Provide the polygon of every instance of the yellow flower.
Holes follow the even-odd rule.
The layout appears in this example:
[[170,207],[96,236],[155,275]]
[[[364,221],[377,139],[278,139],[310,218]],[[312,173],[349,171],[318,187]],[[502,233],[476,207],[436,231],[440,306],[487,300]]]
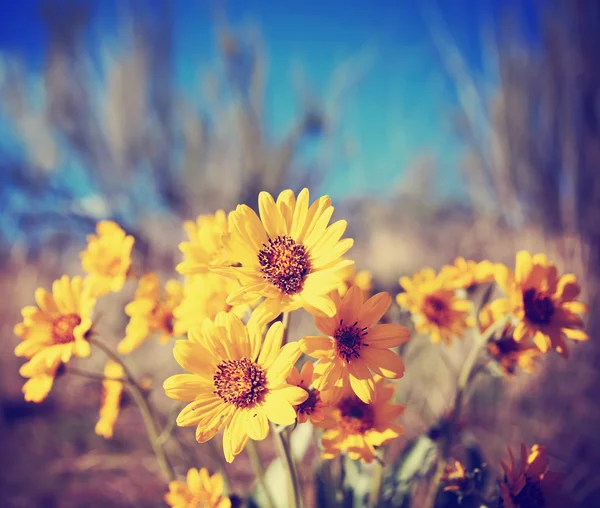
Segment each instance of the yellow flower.
[[305,423],[309,417],[312,423],[323,421],[324,416],[323,411],[324,404],[321,400],[319,390],[311,387],[314,369],[314,365],[311,361],[306,361],[300,372],[295,366],[292,370],[287,380],[288,384],[300,387],[307,392],[308,398],[303,402],[295,407],[297,415],[298,423]]
[[95,296],[101,296],[111,291],[118,292],[123,288],[131,265],[131,253],[135,239],[127,234],[113,221],[101,221],[96,228],[97,236],[92,234],[87,237],[88,244],[87,249],[80,254],[83,270],[88,274],[88,278]]
[[225,246],[232,261],[236,266],[212,268],[219,273],[240,280],[241,288],[228,297],[229,305],[252,304],[264,297],[264,301],[255,310],[253,317],[257,324],[265,324],[284,312],[304,308],[311,313],[332,316],[335,312],[335,306],[329,293],[338,287],[341,281],[338,271],[345,265],[353,263],[340,257],[354,244],[352,239],[340,240],[346,228],[347,222],[341,219],[328,227],[333,211],[329,197],[321,197],[309,207],[309,191],[303,188],[297,199],[291,190],[283,191],[275,201],[269,193],[261,192],[259,196],[259,207],[260,219],[252,209],[245,205],[240,205],[229,216],[229,234],[225,236]]
[[231,312],[241,318],[250,310],[248,305],[229,306],[226,301],[228,296],[239,288],[239,282],[211,272],[187,277],[183,287],[183,298],[179,306],[174,309],[173,314],[184,333],[194,327],[201,326],[205,318],[214,319],[220,311]]
[[455,288],[443,277],[438,275],[431,269],[427,268],[414,275],[412,279],[408,277],[400,277],[400,283],[406,292],[398,294],[396,298],[398,305],[410,311],[417,333],[428,334],[434,343],[444,342],[448,345],[453,337],[463,337],[466,329],[474,325],[474,321],[470,315],[472,305],[470,301],[458,297]]
[[171,280],[166,283],[164,294],[161,299],[160,288],[160,282],[158,276],[152,272],[141,277],[135,294],[134,301],[129,303],[125,308],[125,313],[131,318],[126,328],[125,336],[118,345],[118,351],[122,354],[127,354],[138,348],[147,338],[151,334],[156,332],[160,333],[160,343],[166,343],[171,337],[183,335],[184,331],[181,324],[174,316],[174,310],[181,303],[183,296],[182,285],[177,281]]
[[174,356],[178,363],[192,374],[181,374],[170,377],[164,383],[165,393],[171,398],[190,402],[180,413],[176,421],[179,426],[197,426],[196,439],[202,443],[214,437],[219,430],[224,428],[223,447],[226,460],[230,463],[243,449],[248,439],[261,440],[266,438],[269,428],[268,421],[281,425],[292,425],[296,419],[295,407],[306,400],[307,392],[303,389],[285,382],[300,354],[297,341],[281,347],[284,329],[280,322],[275,323],[269,328],[263,343],[256,329],[249,330],[238,317],[230,313],[220,312],[214,322],[206,318],[201,329],[196,328],[188,331],[189,340],[177,340],[174,349]]
[[104,370],[104,374],[107,379],[103,380],[102,385],[102,401],[100,409],[100,416],[95,428],[95,433],[107,439],[112,438],[115,423],[119,414],[120,404],[123,387],[123,383],[115,379],[124,377],[123,367],[118,363],[110,360],[106,364]]
[[23,391],[27,401],[39,402],[45,399],[51,388],[57,370],[61,363],[67,363],[72,356],[82,358],[90,355],[90,346],[87,339],[92,327],[91,315],[96,302],[90,291],[90,287],[79,277],[70,278],[66,275],[54,282],[51,293],[42,288],[36,290],[35,297],[38,307],[26,306],[22,311],[23,321],[15,326],[15,334],[23,340],[15,349],[16,356],[30,359],[20,369],[20,375],[30,379],[24,384]]
[[333,296],[337,311],[332,318],[315,318],[316,327],[326,336],[308,336],[299,341],[300,349],[305,353],[319,360],[315,366],[314,387],[320,390],[322,399],[327,403],[334,403],[340,397],[345,386],[349,384],[358,397],[366,403],[370,403],[374,395],[374,384],[372,371],[386,378],[397,379],[403,376],[404,365],[400,356],[389,350],[407,341],[410,333],[408,328],[394,324],[376,325],[392,303],[390,295],[384,291],[363,302],[362,291],[356,286],[352,286],[341,301],[336,291]]
[[463,466],[459,461],[455,460],[454,465],[446,464],[441,478],[441,482],[444,486],[443,490],[445,491],[466,493],[469,481],[469,479]]
[[[529,373],[535,372],[538,360],[541,354],[539,350],[534,344],[527,340],[523,340],[519,342],[515,341],[513,335],[514,327],[511,323],[507,323],[502,330],[502,332],[498,338],[490,340],[487,345],[488,354],[493,358],[507,375],[513,375],[518,367]],[[483,333],[490,326],[503,316],[497,313],[491,305],[486,305],[479,314],[479,318],[480,328]]]
[[228,227],[227,216],[223,210],[219,210],[213,215],[200,215],[195,222],[187,220],[184,224],[184,228],[188,235],[189,241],[180,243],[179,248],[184,256],[184,261],[176,267],[177,271],[182,274],[189,275],[199,274],[207,272],[210,265],[216,262],[223,264],[227,264],[224,254],[222,236],[228,232]]
[[507,294],[507,298],[497,300],[491,303],[496,314],[511,314],[517,323],[513,335],[517,342],[532,339],[543,354],[553,348],[565,358],[569,357],[565,338],[581,341],[588,340],[588,336],[582,329],[584,325],[578,314],[587,312],[587,305],[575,300],[581,291],[574,274],[566,274],[560,277],[555,266],[549,262],[546,256],[542,254],[531,255],[528,251],[521,251],[517,254],[515,273],[502,265],[498,265],[495,273],[497,282]]
[[517,467],[514,457],[509,447],[510,464],[501,463],[505,476],[500,485],[502,501],[505,508],[559,507],[566,508],[572,505],[569,499],[565,497],[561,490],[562,486],[562,480],[561,475],[549,471],[549,461],[545,447],[535,444],[528,455],[526,444],[521,444],[521,452],[520,465]]
[[349,265],[343,266],[339,273],[342,278],[342,282],[338,288],[339,294],[343,297],[348,289],[353,285],[358,286],[363,292],[363,298],[368,299],[371,295],[373,288],[372,274],[367,270],[361,270],[357,272],[354,265]]
[[402,405],[389,403],[396,388],[390,383],[385,383],[384,379],[377,376],[375,380],[374,398],[372,404],[366,404],[349,391],[334,405],[324,408],[325,418],[317,425],[325,429],[322,439],[322,444],[324,449],[323,458],[328,459],[333,458],[346,450],[349,457],[354,460],[361,459],[369,464],[374,458],[374,446],[381,446],[402,434],[402,426],[395,422],[405,409]]
[[472,260],[467,260],[462,257],[457,257],[453,265],[444,265],[440,272],[440,276],[446,279],[448,285],[458,289],[459,288],[467,289],[479,284],[494,281],[494,272],[495,264],[489,261],[485,260],[479,263]]
[[169,506],[177,508],[231,508],[231,500],[227,497],[223,497],[224,482],[222,476],[216,472],[212,477],[205,468],[199,469],[191,468],[187,474],[186,482],[180,481],[173,481],[169,483],[169,492],[164,496],[165,501]]

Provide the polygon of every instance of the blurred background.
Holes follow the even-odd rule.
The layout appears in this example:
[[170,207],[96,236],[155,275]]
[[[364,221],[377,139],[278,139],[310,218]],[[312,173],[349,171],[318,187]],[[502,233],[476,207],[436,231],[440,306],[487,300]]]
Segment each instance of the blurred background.
[[[13,328],[37,286],[47,287],[63,273],[80,274],[78,253],[99,219],[114,219],[136,238],[136,265],[173,277],[184,220],[244,203],[255,207],[258,192],[309,187],[313,195],[329,194],[356,243],[350,254],[360,268],[372,271],[377,289],[399,292],[398,279],[428,265],[438,268],[458,255],[513,264],[517,249],[544,251],[561,269],[579,275],[588,304],[590,342],[574,345],[571,359],[547,358],[537,376],[521,376],[509,381],[491,377],[473,395],[465,416],[468,433],[491,465],[504,457],[507,444],[547,444],[554,468],[566,474],[565,487],[581,506],[600,506],[600,425],[598,289],[600,266],[600,4],[594,0],[484,0],[245,2],[147,0],[143,1],[7,0],[0,3],[0,288],[4,296],[0,308],[0,497],[2,506],[160,506],[164,490],[134,407],[124,409],[113,440],[107,442],[93,433],[99,396],[97,383],[80,379],[59,379],[47,401],[38,405],[23,402]],[[400,384],[404,403],[406,436],[393,446],[399,450],[436,423],[452,401],[457,375],[469,342],[442,349],[417,336],[404,352],[408,372]],[[172,406],[159,389],[166,374],[177,371],[170,349],[148,343],[135,359],[135,371],[156,381],[156,403],[167,413]],[[118,341],[126,323],[121,306],[132,297],[133,289],[109,299],[101,321],[107,341]],[[216,467],[189,433],[182,433],[180,454],[192,453],[192,463]],[[248,494],[252,478],[246,464],[232,465],[235,491]],[[103,358],[89,360],[101,369]]]

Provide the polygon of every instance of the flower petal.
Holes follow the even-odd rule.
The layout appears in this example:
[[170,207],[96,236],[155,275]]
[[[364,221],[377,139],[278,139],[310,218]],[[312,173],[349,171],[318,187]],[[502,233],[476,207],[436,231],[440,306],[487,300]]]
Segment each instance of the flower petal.
[[385,349],[395,347],[408,341],[410,337],[410,332],[409,328],[400,325],[392,324],[379,324],[369,329],[363,340],[364,344],[379,349]]
[[398,379],[402,377],[405,369],[404,364],[400,356],[393,352],[387,349],[375,349],[363,348],[360,353],[369,368],[383,377],[390,379]]
[[388,292],[381,292],[368,299],[361,307],[358,317],[358,324],[359,328],[368,328],[376,324],[383,316],[391,304],[391,298]]

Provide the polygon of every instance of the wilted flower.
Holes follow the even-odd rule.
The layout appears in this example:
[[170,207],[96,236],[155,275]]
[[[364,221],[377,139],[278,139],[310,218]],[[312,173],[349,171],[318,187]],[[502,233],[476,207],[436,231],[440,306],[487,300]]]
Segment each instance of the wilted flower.
[[228,497],[223,497],[224,483],[223,477],[216,472],[212,477],[205,468],[198,469],[192,468],[188,471],[186,481],[171,481],[169,484],[169,491],[164,497],[166,503],[170,506],[176,508],[231,508],[231,502]]
[[95,433],[107,439],[112,438],[115,424],[119,414],[120,408],[121,397],[123,389],[123,382],[117,379],[124,377],[124,372],[123,367],[119,363],[109,360],[106,364],[104,370],[105,378],[102,383],[102,399],[100,410],[100,416],[95,428]]
[[178,363],[192,374],[181,374],[170,377],[164,383],[165,393],[171,398],[190,402],[178,415],[177,424],[181,426],[197,426],[196,437],[199,442],[205,442],[215,436],[220,429],[224,428],[223,443],[225,458],[229,463],[243,450],[248,439],[263,440],[268,435],[269,421],[282,425],[292,425],[296,419],[295,407],[305,401],[308,395],[304,389],[285,383],[288,376],[301,353],[296,342],[281,347],[284,329],[280,321],[270,326],[263,343],[257,330],[249,331],[238,317],[230,313],[220,312],[214,322],[205,320],[201,329],[194,328],[188,332],[189,340],[177,340],[174,349],[174,356]]
[[297,199],[291,190],[283,191],[275,201],[269,193],[261,192],[259,196],[259,216],[247,205],[239,205],[229,216],[229,234],[224,237],[228,256],[235,265],[212,268],[219,273],[240,280],[241,287],[227,298],[230,305],[253,304],[264,298],[253,314],[253,319],[259,324],[266,324],[281,313],[303,308],[314,314],[333,316],[336,307],[328,294],[340,285],[341,280],[338,273],[344,264],[351,264],[351,261],[343,260],[342,255],[354,244],[352,239],[340,239],[346,228],[346,221],[340,220],[328,226],[333,210],[329,196],[321,197],[309,207],[309,191],[303,188]]
[[295,408],[297,415],[298,423],[304,423],[310,418],[311,422],[315,423],[324,420],[323,409],[324,405],[321,399],[319,390],[311,387],[314,369],[314,364],[308,360],[302,367],[301,372],[294,366],[287,380],[288,384],[302,388],[307,392],[308,398]]
[[51,389],[57,369],[63,363],[67,363],[72,356],[81,358],[89,356],[91,351],[88,339],[92,325],[91,317],[96,301],[91,294],[89,286],[79,277],[68,278],[65,274],[61,279],[54,281],[51,293],[42,288],[36,289],[35,298],[38,306],[25,306],[22,311],[23,321],[15,326],[14,333],[23,340],[15,349],[16,356],[28,358],[28,362],[21,366],[19,373],[29,379],[22,388],[27,401],[39,402],[45,399]]
[[118,292],[123,288],[131,266],[131,253],[134,243],[134,237],[127,235],[114,221],[103,221],[97,224],[96,230],[97,236],[93,234],[87,236],[88,245],[87,249],[80,253],[83,270],[88,274],[89,283],[94,296],[101,296],[110,292]]
[[364,302],[361,289],[353,285],[341,300],[338,294],[334,292],[333,297],[337,310],[333,317],[315,318],[316,327],[325,335],[321,336],[307,336],[300,340],[300,347],[303,352],[318,359],[313,380],[314,386],[321,391],[321,396],[326,403],[336,402],[345,386],[349,384],[360,399],[367,403],[371,402],[374,394],[374,384],[372,371],[383,377],[394,379],[402,377],[404,370],[404,365],[400,356],[389,349],[408,341],[410,333],[408,328],[394,324],[376,324],[386,312],[391,303],[391,296],[385,292],[377,294]]
[[125,313],[131,317],[126,328],[125,337],[118,343],[118,351],[122,354],[127,354],[138,348],[152,333],[160,333],[160,343],[166,343],[171,337],[183,335],[185,331],[182,325],[174,316],[174,310],[182,302],[183,294],[180,282],[173,280],[168,281],[165,286],[164,295],[161,296],[161,290],[160,281],[157,275],[153,273],[148,273],[141,278],[135,294],[134,301],[129,303],[125,308]]
[[324,409],[325,419],[316,425],[325,429],[322,439],[323,450],[323,458],[329,459],[338,455],[342,452],[347,452],[349,457],[354,460],[361,459],[366,462],[371,463],[375,456],[375,447],[384,445],[401,434],[403,430],[400,424],[396,423],[397,418],[403,413],[404,409],[403,405],[390,403],[396,388],[390,383],[386,383],[384,379],[377,376],[374,383],[374,395],[372,404],[366,404],[348,390],[337,403]]

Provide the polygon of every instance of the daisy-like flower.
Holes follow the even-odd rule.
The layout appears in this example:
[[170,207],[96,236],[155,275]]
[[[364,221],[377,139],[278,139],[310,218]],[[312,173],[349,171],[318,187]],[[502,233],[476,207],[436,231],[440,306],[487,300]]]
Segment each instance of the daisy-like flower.
[[512,452],[509,447],[510,464],[501,463],[505,475],[500,487],[502,501],[505,508],[545,508],[549,507],[564,508],[572,506],[571,502],[562,491],[562,479],[561,475],[549,471],[549,461],[545,447],[536,444],[531,449],[529,453],[525,444],[522,444],[520,462],[518,468]]
[[96,231],[97,235],[92,234],[87,236],[88,246],[81,254],[82,269],[87,273],[90,285],[95,296],[101,296],[111,292],[118,292],[123,288],[131,265],[131,253],[134,243],[134,237],[127,235],[114,221],[103,221],[97,224]]
[[169,491],[164,497],[165,502],[170,506],[176,508],[231,508],[231,502],[229,498],[223,496],[224,484],[223,477],[217,473],[211,476],[205,468],[198,469],[192,468],[187,473],[186,481],[173,481],[169,483]]
[[184,330],[181,324],[174,316],[174,310],[182,302],[183,292],[181,284],[175,280],[171,280],[166,283],[164,293],[161,297],[161,288],[160,281],[157,275],[153,273],[148,273],[141,278],[135,294],[134,301],[129,303],[125,308],[125,313],[131,317],[126,328],[125,337],[118,343],[118,351],[122,354],[127,354],[138,348],[153,333],[160,333],[159,343],[164,344],[173,336],[180,336],[184,334]]
[[315,318],[316,327],[325,335],[305,337],[299,341],[300,349],[308,355],[318,359],[313,384],[321,393],[322,399],[327,403],[334,403],[340,397],[345,386],[349,384],[358,397],[367,404],[373,400],[375,387],[371,371],[391,380],[401,378],[404,372],[404,365],[401,357],[389,349],[408,341],[410,333],[408,328],[394,324],[375,325],[386,312],[391,303],[391,296],[385,292],[379,293],[364,302],[361,289],[353,285],[342,298],[335,292],[333,297],[337,310],[335,316],[328,318]]
[[[501,368],[505,374],[509,376],[514,375],[517,368],[518,367],[529,373],[535,372],[538,360],[541,355],[540,351],[531,341],[525,340],[518,342],[513,338],[514,327],[512,323],[507,323],[497,338],[492,338],[488,341],[487,348],[487,352],[491,357]],[[503,316],[497,313],[491,305],[486,305],[479,314],[479,325],[482,332],[486,330]]]
[[248,305],[243,305],[230,306],[227,302],[227,297],[239,288],[239,282],[211,272],[187,277],[183,286],[183,298],[179,306],[174,309],[173,314],[182,331],[186,332],[194,327],[201,326],[205,318],[214,319],[220,311],[231,312],[241,318],[250,310]]
[[122,391],[123,391],[123,383],[117,379],[124,377],[124,372],[122,367],[119,363],[109,360],[106,364],[104,370],[105,378],[102,383],[102,399],[99,419],[95,427],[95,433],[107,439],[112,438],[115,424],[119,414]]
[[363,292],[364,299],[368,299],[371,295],[373,288],[373,278],[371,272],[367,270],[356,271],[354,264],[345,266],[339,271],[342,278],[342,284],[338,287],[339,294],[343,297],[349,288],[354,285],[358,286]]
[[291,190],[282,191],[276,202],[268,192],[261,192],[259,196],[259,216],[247,205],[239,205],[229,216],[229,234],[223,237],[229,258],[235,266],[225,266],[212,269],[219,273],[240,280],[241,288],[228,297],[229,305],[252,304],[264,298],[253,314],[253,319],[259,324],[266,324],[281,313],[303,308],[314,314],[332,316],[335,312],[335,306],[329,294],[340,285],[339,269],[352,262],[341,257],[354,244],[352,239],[340,239],[345,231],[347,223],[343,219],[328,226],[333,210],[329,196],[321,197],[309,207],[309,191],[305,188],[296,197]]
[[184,261],[177,265],[176,270],[180,273],[186,275],[202,274],[208,272],[208,267],[212,264],[216,262],[223,264],[227,264],[223,246],[222,236],[228,232],[228,223],[226,213],[222,210],[218,210],[215,214],[209,215],[200,215],[195,222],[187,220],[184,224],[184,228],[189,238],[189,241],[180,243],[179,248],[182,252],[184,256]]
[[440,271],[440,277],[447,279],[447,284],[456,288],[461,288],[468,289],[479,284],[490,282],[494,281],[494,272],[495,264],[487,260],[479,262],[468,260],[462,257],[457,257],[452,265],[444,265]]
[[292,370],[287,380],[288,384],[300,387],[306,391],[308,395],[307,399],[295,408],[297,415],[298,423],[305,423],[309,418],[313,423],[322,421],[324,417],[323,410],[324,404],[321,400],[319,390],[311,387],[314,369],[314,365],[311,361],[306,361],[300,372],[295,366]]
[[92,322],[91,317],[96,301],[90,291],[90,287],[79,277],[70,278],[66,275],[53,283],[52,294],[41,287],[36,290],[35,297],[38,307],[26,306],[22,311],[23,321],[15,326],[14,333],[23,340],[15,349],[16,356],[30,359],[20,369],[20,374],[28,379],[23,388],[25,400],[36,402],[44,400],[51,389],[58,367],[63,363],[67,363],[72,356],[81,358],[89,356],[91,351],[87,338],[91,332]]
[[475,325],[474,321],[470,314],[472,306],[471,302],[458,296],[453,285],[449,284],[446,278],[438,275],[431,269],[424,269],[412,277],[400,277],[400,283],[406,292],[397,295],[396,299],[398,304],[410,312],[417,332],[429,335],[433,343],[443,342],[449,344],[453,337],[463,337],[466,329]]
[[384,445],[400,435],[403,430],[400,424],[396,423],[397,418],[403,413],[404,409],[403,405],[390,403],[396,388],[390,383],[386,383],[383,378],[376,377],[373,402],[367,405],[348,389],[344,395],[336,404],[324,407],[324,420],[316,425],[325,429],[322,439],[323,450],[323,458],[330,459],[345,451],[352,460],[361,459],[369,464],[375,458],[375,447]]
[[294,407],[305,401],[308,395],[305,389],[285,383],[300,354],[297,341],[281,347],[284,329],[280,321],[270,326],[263,343],[256,329],[250,331],[235,314],[220,312],[214,322],[205,320],[201,329],[191,329],[188,334],[189,340],[177,340],[174,349],[174,356],[178,363],[192,374],[181,374],[170,377],[164,383],[165,393],[171,398],[190,402],[180,413],[177,419],[178,426],[197,426],[196,439],[201,443],[213,438],[220,429],[224,429],[223,446],[226,460],[230,462],[244,449],[248,439],[263,440],[268,435],[269,421],[281,425],[292,425],[296,419]]
[[508,297],[491,302],[494,312],[500,314],[511,314],[517,323],[512,337],[518,342],[531,339],[543,354],[553,348],[565,358],[569,357],[566,339],[581,341],[588,340],[588,336],[582,329],[584,325],[579,314],[587,312],[587,306],[576,299],[581,291],[574,274],[566,274],[559,277],[556,267],[550,263],[544,254],[531,255],[528,251],[521,251],[517,254],[515,273],[501,264],[496,267],[496,280]]

